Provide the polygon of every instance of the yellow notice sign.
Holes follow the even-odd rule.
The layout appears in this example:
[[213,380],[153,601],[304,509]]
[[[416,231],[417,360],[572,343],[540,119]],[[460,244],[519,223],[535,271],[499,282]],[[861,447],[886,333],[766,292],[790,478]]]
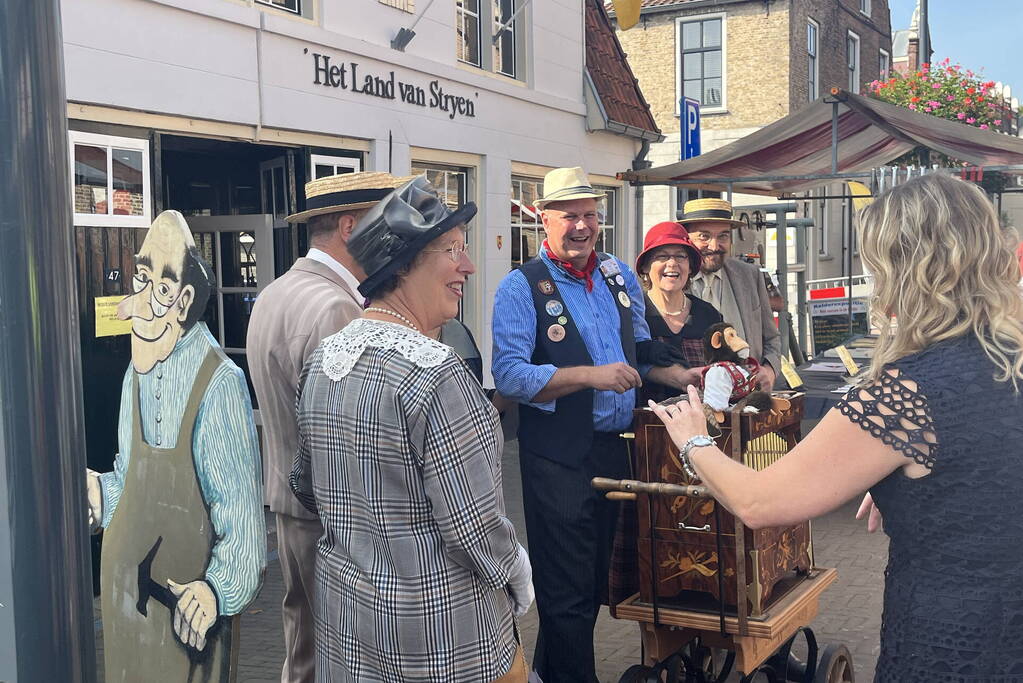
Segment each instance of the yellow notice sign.
[[130,320],[122,321],[117,318],[117,307],[124,298],[123,294],[116,296],[98,297],[94,298],[95,306],[95,337],[115,336],[130,333],[132,324]]
[[784,377],[790,388],[795,389],[803,385],[803,382],[792,364],[787,357],[781,356],[782,374]]
[[860,370],[859,366],[852,357],[847,348],[843,345],[835,346],[835,350],[847,370],[849,376],[855,376]]

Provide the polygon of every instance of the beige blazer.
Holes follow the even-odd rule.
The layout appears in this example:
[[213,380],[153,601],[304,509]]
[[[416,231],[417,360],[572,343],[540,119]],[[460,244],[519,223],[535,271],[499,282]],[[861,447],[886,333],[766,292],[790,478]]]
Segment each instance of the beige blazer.
[[767,361],[776,372],[780,374],[780,361],[781,343],[778,329],[775,324],[765,282],[758,266],[728,256],[724,261],[724,267],[737,304],[751,355],[759,361]]
[[260,293],[253,309],[247,333],[247,355],[250,374],[255,390],[262,423],[265,489],[267,502],[272,511],[306,519],[316,519],[295,498],[288,482],[297,450],[296,395],[299,375],[306,361],[324,337],[332,335],[363,313],[354,293],[336,272],[320,262],[304,257],[297,260],[289,270]]

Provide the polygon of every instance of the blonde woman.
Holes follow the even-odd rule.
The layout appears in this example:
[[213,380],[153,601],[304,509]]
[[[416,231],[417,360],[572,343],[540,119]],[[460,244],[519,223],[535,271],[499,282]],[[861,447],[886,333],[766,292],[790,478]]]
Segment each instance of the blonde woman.
[[655,407],[684,459],[725,506],[753,528],[790,524],[830,512],[869,488],[890,537],[880,655],[874,682],[908,683],[1003,682],[1023,680],[1023,400],[1019,392],[1023,371],[1023,301],[1017,288],[1018,266],[991,202],[976,186],[936,173],[906,183],[879,196],[860,217],[860,253],[876,279],[871,312],[882,333],[864,384],[850,392],[786,458],[758,473],[728,458],[705,439],[705,420],[695,391],[680,406]]

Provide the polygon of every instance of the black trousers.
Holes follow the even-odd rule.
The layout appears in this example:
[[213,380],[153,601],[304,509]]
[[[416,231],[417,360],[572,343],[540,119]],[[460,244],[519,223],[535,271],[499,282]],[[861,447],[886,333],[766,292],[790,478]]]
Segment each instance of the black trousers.
[[609,563],[619,505],[591,487],[590,480],[597,476],[619,479],[629,476],[626,444],[617,434],[595,433],[592,445],[577,467],[566,466],[524,449],[520,450],[524,510],[539,620],[539,631],[532,666],[546,683],[591,683],[596,682],[593,641],[593,628],[606,591]]

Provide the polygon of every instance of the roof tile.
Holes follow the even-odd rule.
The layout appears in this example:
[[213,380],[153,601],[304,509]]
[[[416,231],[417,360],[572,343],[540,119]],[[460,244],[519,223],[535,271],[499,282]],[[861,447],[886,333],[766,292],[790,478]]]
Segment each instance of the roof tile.
[[601,0],[586,0],[586,66],[609,119],[616,122],[652,132],[660,132],[630,66]]

